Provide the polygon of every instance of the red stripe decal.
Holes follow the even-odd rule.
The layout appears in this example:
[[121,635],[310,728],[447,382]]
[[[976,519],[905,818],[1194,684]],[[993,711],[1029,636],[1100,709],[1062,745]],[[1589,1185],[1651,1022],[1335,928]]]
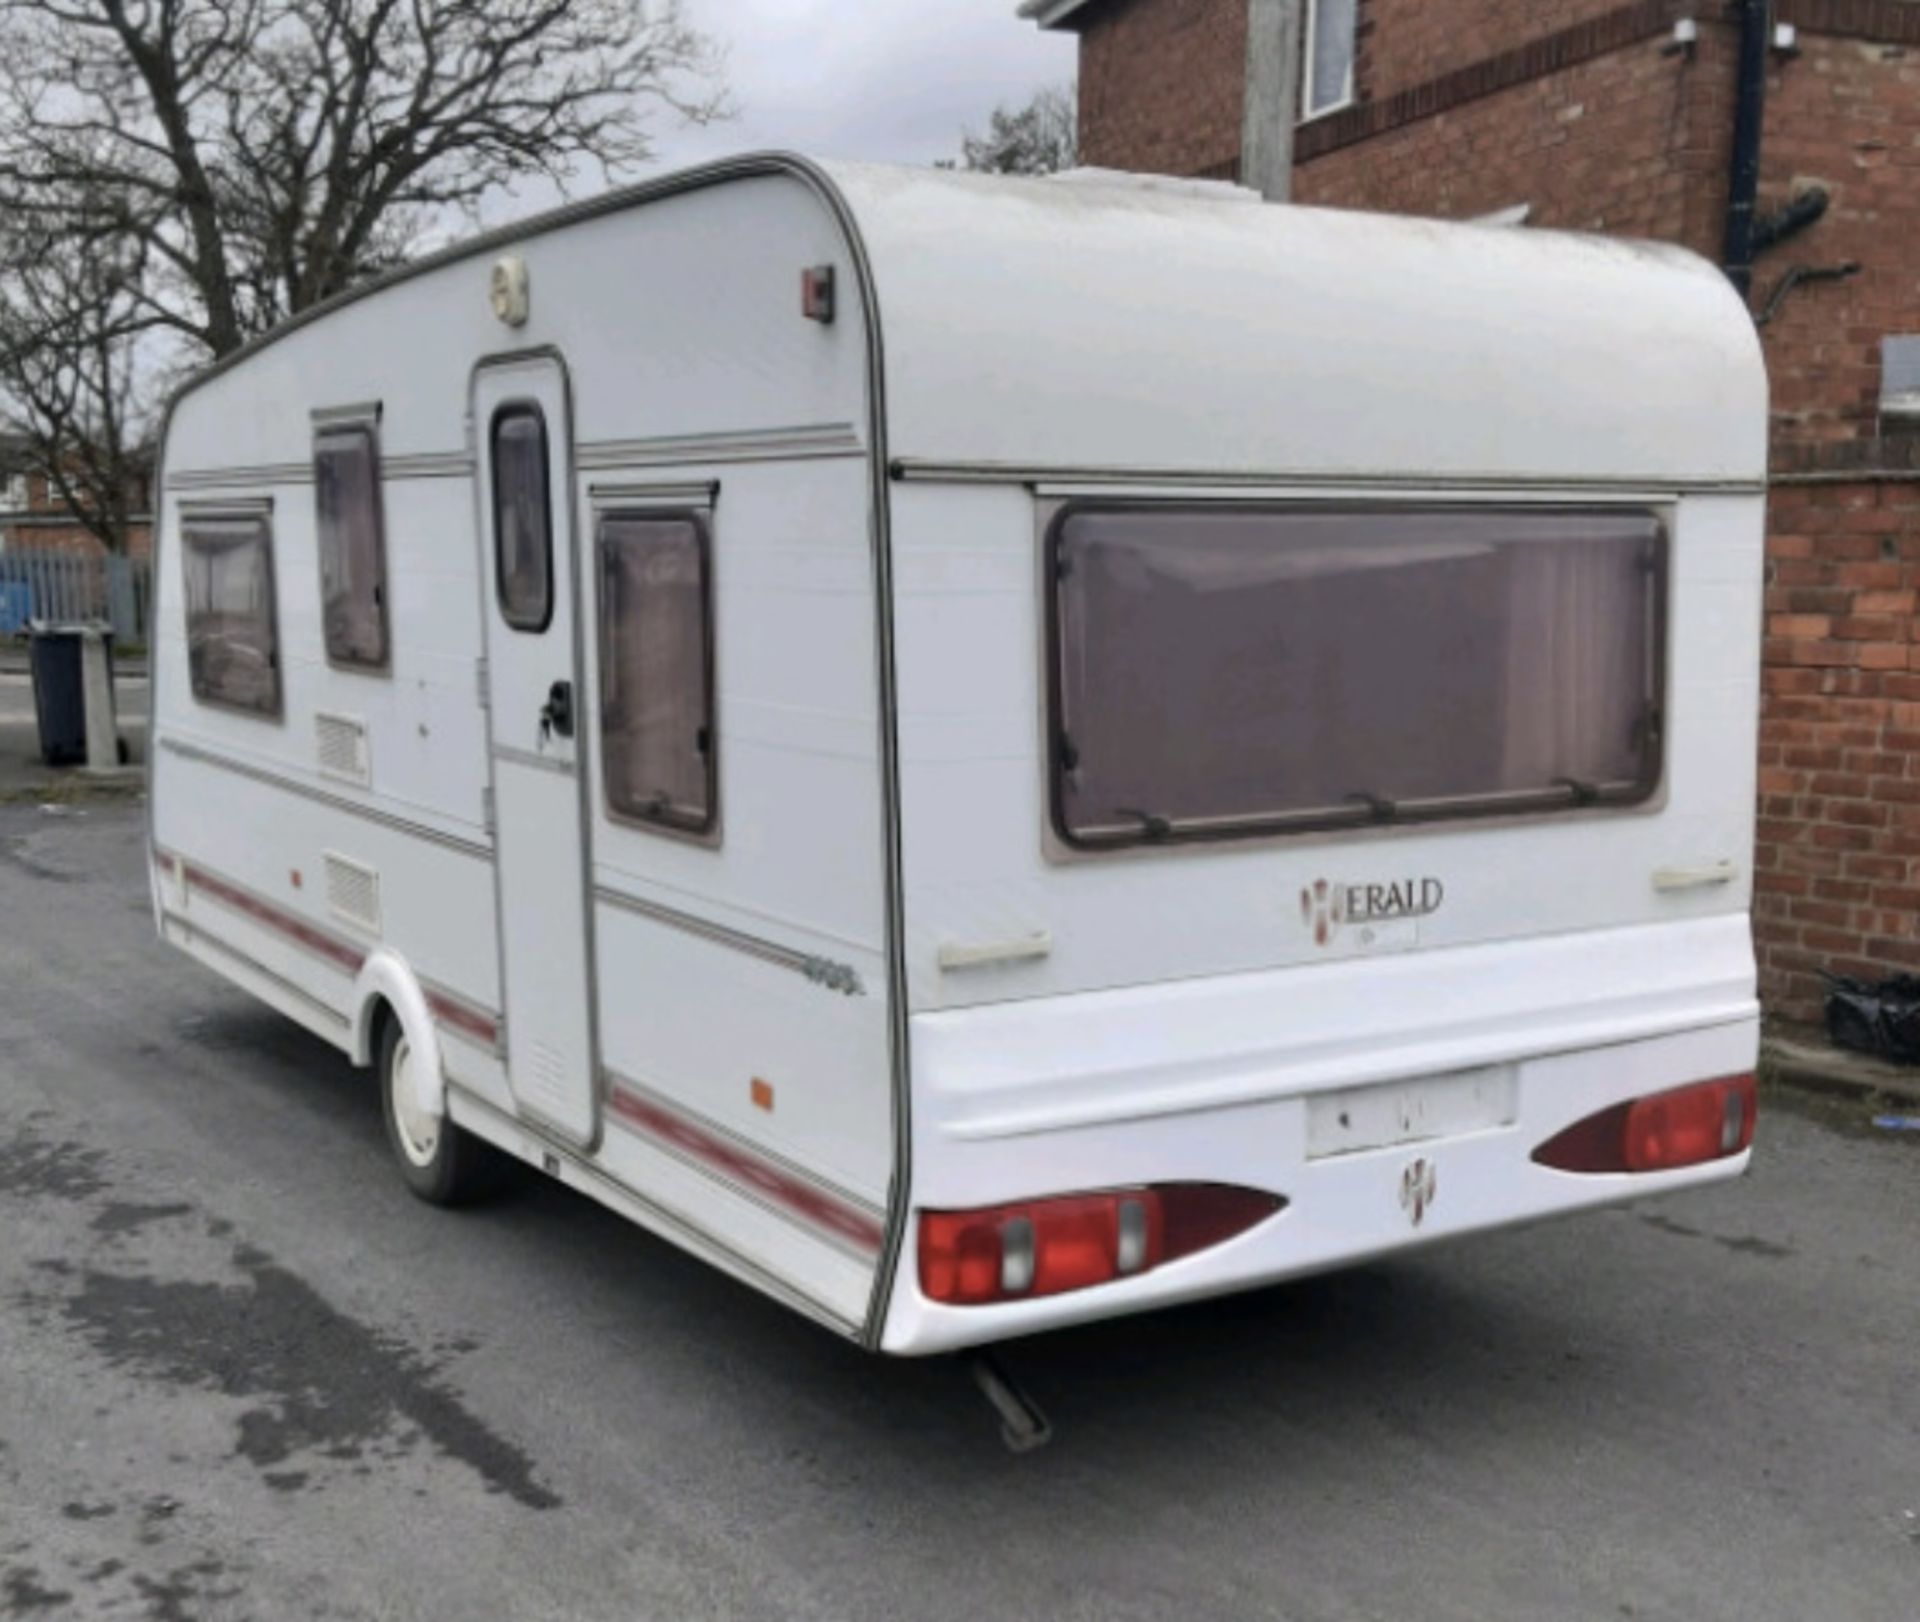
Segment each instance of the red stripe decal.
[[350,974],[357,974],[364,962],[366,954],[352,945],[272,905],[199,867],[188,864],[186,871],[188,885],[202,890],[237,911],[274,930],[317,955],[329,960]]
[[437,1022],[460,1034],[476,1040],[490,1049],[498,1047],[499,1031],[496,1017],[460,1002],[447,993],[426,989],[424,996],[428,1007]]
[[866,1251],[878,1252],[884,1234],[874,1218],[841,1202],[830,1194],[650,1100],[616,1086],[609,1095],[611,1111],[646,1134],[693,1157],[787,1209],[792,1214]]
[[154,856],[156,864],[163,872],[172,873],[176,865],[176,860],[171,853],[163,851],[155,851]]
[[[368,955],[353,944],[299,918],[200,867],[189,863],[185,865],[187,883],[351,974],[358,974]],[[492,1049],[499,1045],[498,1017],[436,989],[423,992],[435,1021]],[[171,871],[177,859],[168,852],[156,852],[156,860],[164,870]]]

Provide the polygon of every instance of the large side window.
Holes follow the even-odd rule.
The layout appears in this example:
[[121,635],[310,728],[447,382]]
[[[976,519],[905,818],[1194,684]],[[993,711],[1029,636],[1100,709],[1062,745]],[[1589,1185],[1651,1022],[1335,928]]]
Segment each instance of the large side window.
[[1051,526],[1053,818],[1062,839],[1085,849],[1636,803],[1651,794],[1660,776],[1665,528],[1650,512],[1442,508],[1185,508],[1141,505],[1067,507]]
[[508,625],[521,631],[542,632],[550,625],[553,609],[552,545],[548,475],[548,442],[544,416],[532,402],[513,402],[502,406],[493,417],[490,433],[497,592],[501,612]]
[[314,459],[323,628],[327,657],[338,666],[380,670],[389,663],[385,544],[378,446],[371,424],[358,424],[322,430],[316,437]]
[[709,531],[704,516],[691,512],[607,512],[598,521],[602,759],[607,803],[616,815],[684,833],[709,836],[717,827],[717,781],[713,686],[712,605]]
[[282,696],[270,527],[265,516],[191,517],[184,522],[182,555],[185,578],[187,633],[191,687],[196,699],[265,716],[279,716]]
[[1307,11],[1306,45],[1303,72],[1304,87],[1302,117],[1310,118],[1342,108],[1354,100],[1357,15],[1358,0],[1309,0]]

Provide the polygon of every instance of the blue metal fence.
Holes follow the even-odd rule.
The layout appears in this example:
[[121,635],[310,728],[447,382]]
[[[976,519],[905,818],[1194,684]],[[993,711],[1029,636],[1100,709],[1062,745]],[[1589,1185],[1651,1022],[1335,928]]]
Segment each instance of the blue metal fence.
[[23,635],[30,620],[66,621],[87,620],[108,622],[118,643],[144,642],[151,578],[148,560],[110,555],[60,551],[10,549],[0,553],[0,637]]

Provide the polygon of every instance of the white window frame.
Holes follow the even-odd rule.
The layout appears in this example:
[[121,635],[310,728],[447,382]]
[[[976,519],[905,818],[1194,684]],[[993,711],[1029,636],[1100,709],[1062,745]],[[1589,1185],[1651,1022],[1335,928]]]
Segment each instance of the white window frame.
[[1322,7],[1328,0],[1308,0],[1305,10],[1305,35],[1301,69],[1301,124],[1333,114],[1353,105],[1356,97],[1357,37],[1359,0],[1355,0],[1355,36],[1349,45],[1346,77],[1342,94],[1338,99],[1316,106],[1313,102],[1317,37]]

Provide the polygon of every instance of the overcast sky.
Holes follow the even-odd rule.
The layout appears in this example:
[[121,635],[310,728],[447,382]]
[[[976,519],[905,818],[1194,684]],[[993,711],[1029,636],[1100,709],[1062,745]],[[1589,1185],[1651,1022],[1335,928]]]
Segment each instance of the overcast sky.
[[[1017,0],[682,0],[683,15],[726,48],[723,80],[736,109],[735,117],[693,128],[657,115],[652,127],[657,161],[628,180],[743,151],[781,149],[818,157],[921,163],[958,155],[964,129],[983,130],[996,105],[1020,106],[1042,87],[1073,82],[1077,40],[1070,34],[1044,32],[1017,16]],[[551,183],[534,179],[489,195],[480,206],[477,224],[494,227],[553,207],[564,199]],[[462,218],[422,240],[425,247],[470,234],[475,222]],[[604,182],[583,173],[568,190],[574,198],[593,194]]]
[[687,19],[728,46],[727,82],[740,111],[735,119],[699,130],[657,128],[661,165],[666,168],[742,150],[778,147],[828,157],[918,162],[957,155],[963,127],[982,128],[996,103],[1021,104],[1039,87],[1072,79],[1075,57],[1073,35],[1043,32],[1016,16],[1016,0],[682,0]]

